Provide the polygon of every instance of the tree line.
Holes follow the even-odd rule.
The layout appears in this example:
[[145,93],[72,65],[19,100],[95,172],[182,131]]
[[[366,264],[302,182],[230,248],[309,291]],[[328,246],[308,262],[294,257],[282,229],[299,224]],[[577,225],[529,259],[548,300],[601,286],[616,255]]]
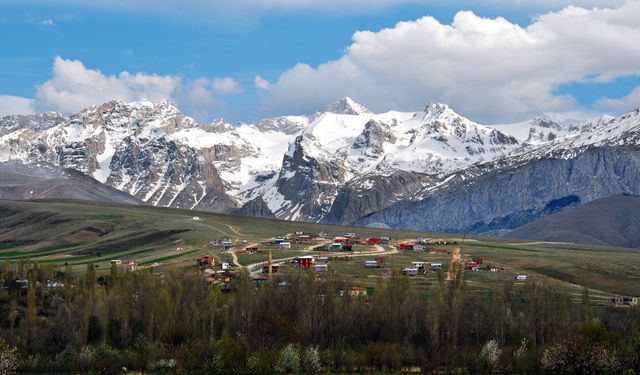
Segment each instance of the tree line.
[[[468,292],[463,270],[457,269],[451,281],[442,272],[426,296],[411,286],[407,277],[395,274],[388,280],[380,280],[369,297],[349,295],[350,283],[334,276],[318,282],[313,274],[304,272],[279,279],[271,285],[256,285],[245,272],[235,278],[228,293],[206,284],[199,270],[176,270],[157,275],[148,270],[121,274],[115,266],[107,275],[98,275],[91,263],[83,273],[35,264],[6,262],[1,266],[0,319],[0,372],[115,374],[127,369],[148,373],[187,373],[210,374],[243,373],[390,372],[415,371],[442,373],[540,373],[615,374],[629,372],[640,373],[640,316],[638,308],[593,308],[586,288],[581,303],[573,303],[563,285],[551,281],[531,280],[521,286],[509,282],[482,295]],[[63,280],[64,287],[47,287],[47,280]]]

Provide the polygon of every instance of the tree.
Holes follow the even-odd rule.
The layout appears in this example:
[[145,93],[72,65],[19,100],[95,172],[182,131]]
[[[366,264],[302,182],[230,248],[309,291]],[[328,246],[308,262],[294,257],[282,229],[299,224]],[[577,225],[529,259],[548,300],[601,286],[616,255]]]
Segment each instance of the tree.
[[300,352],[296,345],[292,344],[287,344],[281,351],[275,366],[275,371],[282,373],[296,373],[300,371]]

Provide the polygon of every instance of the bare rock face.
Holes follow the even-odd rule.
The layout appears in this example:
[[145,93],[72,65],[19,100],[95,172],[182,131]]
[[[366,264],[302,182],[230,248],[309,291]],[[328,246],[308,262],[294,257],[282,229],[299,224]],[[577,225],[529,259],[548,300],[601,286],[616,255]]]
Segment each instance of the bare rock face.
[[264,217],[274,218],[275,216],[268,206],[266,202],[260,196],[254,199],[247,202],[239,209],[232,213],[245,216]]
[[618,194],[640,194],[640,150],[636,147],[616,147],[612,148],[590,148],[571,159],[545,158],[530,161],[523,165],[502,167],[472,179],[457,178],[433,191],[417,201],[404,201],[354,222],[361,225],[385,225],[389,227],[431,231],[483,233],[494,233],[518,227],[544,216],[597,199]]

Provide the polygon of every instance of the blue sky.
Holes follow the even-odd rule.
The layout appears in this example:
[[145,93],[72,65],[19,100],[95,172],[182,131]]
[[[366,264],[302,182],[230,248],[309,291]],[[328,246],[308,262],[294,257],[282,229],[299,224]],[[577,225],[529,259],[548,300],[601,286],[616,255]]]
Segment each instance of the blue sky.
[[[478,70],[473,61],[482,50],[468,56],[446,47],[447,40],[438,40],[437,35],[455,23],[458,30],[479,27],[493,34],[493,23],[505,28],[496,35],[517,38],[522,33],[512,28],[518,25],[525,30],[546,13],[574,19],[585,15],[561,13],[572,2],[532,1],[397,1],[373,0],[368,2],[331,0],[275,1],[273,6],[261,8],[252,0],[241,0],[236,7],[213,0],[208,5],[192,0],[181,2],[135,0],[134,6],[124,7],[115,1],[98,0],[90,8],[75,0],[0,1],[0,114],[47,110],[71,111],[113,95],[125,100],[155,93],[171,98],[187,113],[205,121],[221,116],[230,121],[252,121],[268,115],[306,113],[347,94],[375,110],[391,109],[418,110],[429,100],[445,101],[470,118],[488,122],[510,122],[545,113],[561,116],[586,116],[601,112],[619,113],[640,106],[639,74],[639,53],[628,46],[638,34],[637,25],[629,25],[621,38],[621,45],[609,52],[627,54],[618,57],[629,61],[621,65],[605,59],[595,65],[560,68],[539,64],[526,69],[510,65],[502,70],[514,72],[503,77],[493,71]],[[568,59],[596,59],[601,44],[609,48],[606,40],[595,42],[589,56],[590,40],[587,35],[583,41],[568,36],[565,45],[550,45],[542,51],[515,46],[518,56],[530,54],[536,58],[558,59],[562,64],[562,48],[569,52]],[[63,70],[83,75],[85,71],[99,71],[108,81],[100,95],[88,95],[79,89],[74,100],[68,100],[66,94],[78,85],[63,80]],[[122,71],[149,77],[171,77],[171,82],[155,83],[141,90],[139,82],[120,85]],[[617,10],[625,1],[581,1],[574,4],[589,10],[594,6]],[[383,54],[366,55],[348,48],[352,43],[369,52],[372,46],[380,46]],[[423,29],[424,33],[404,32],[395,25],[404,21]],[[564,35],[551,18],[538,28]],[[494,93],[496,104],[484,102],[482,92],[491,93],[496,86],[502,87]],[[373,31],[373,36],[353,42],[356,31]],[[405,64],[400,47],[405,44],[413,64]],[[371,66],[365,60],[369,57],[390,62]],[[532,74],[540,74],[541,87],[529,80]],[[461,10],[471,10],[473,17],[457,16]],[[431,66],[427,63],[443,57],[442,65]],[[457,66],[461,58],[471,61],[469,66]],[[436,22],[415,22],[430,15]],[[485,53],[494,55],[497,47],[492,44]],[[256,86],[257,76],[270,83]],[[394,64],[407,73],[395,75]],[[503,87],[505,81],[511,82],[519,88]],[[388,39],[379,31],[386,28],[390,30]],[[634,13],[639,7],[630,6],[624,11]],[[425,71],[438,79],[425,79]],[[484,39],[495,41],[495,33]],[[224,79],[228,85],[214,85]],[[523,94],[521,87],[532,87]],[[429,42],[441,48],[429,48]],[[508,55],[502,60],[514,60]]]

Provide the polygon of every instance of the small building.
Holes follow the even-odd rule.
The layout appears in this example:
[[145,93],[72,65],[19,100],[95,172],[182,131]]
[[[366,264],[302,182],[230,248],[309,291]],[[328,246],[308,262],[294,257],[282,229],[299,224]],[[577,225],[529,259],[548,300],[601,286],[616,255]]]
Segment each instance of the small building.
[[484,262],[484,258],[482,257],[473,257],[472,260],[474,262],[478,265],[482,265]]
[[213,256],[208,255],[206,256],[201,256],[196,258],[196,264],[198,267],[212,265],[215,263],[215,260]]
[[380,256],[375,258],[374,258],[377,263],[378,263],[379,267],[384,267],[385,263],[385,258]]
[[442,269],[443,266],[442,263],[430,263],[430,270],[433,271],[437,271],[441,269]]
[[302,234],[297,237],[298,241],[303,242],[307,242],[311,240],[312,239],[311,235],[303,234]]
[[328,264],[324,263],[320,264],[314,264],[314,268],[315,272],[327,272],[328,270]]
[[222,243],[223,251],[227,251],[231,249],[233,246],[233,242],[231,241],[223,241]]
[[367,268],[381,268],[381,266],[379,262],[375,260],[365,260],[364,267]]
[[231,267],[230,263],[226,262],[222,262],[221,265],[221,269],[224,270],[229,270]]
[[261,253],[261,250],[260,252],[259,247],[254,246],[252,247],[246,247],[245,250],[248,253],[252,254]]
[[634,297],[616,297],[611,300],[612,304],[618,306],[638,306],[638,298]]
[[[279,272],[279,266],[277,265],[273,265],[271,266],[272,274],[275,274]],[[268,274],[269,272],[269,267],[268,265],[264,265],[262,268],[262,273],[264,274]]]
[[343,244],[342,246],[342,250],[345,251],[349,251],[349,252],[353,250],[353,245],[351,244]]
[[367,290],[366,288],[354,286],[348,291],[348,295],[351,296],[367,296]]
[[344,236],[346,239],[350,239],[350,240],[355,238],[356,236],[356,234],[354,233],[348,233]]
[[291,249],[291,243],[289,242],[282,242],[280,243],[279,244],[279,248],[284,249]]
[[334,243],[341,243],[346,242],[346,238],[342,237],[335,237],[334,239]]
[[341,250],[342,248],[342,243],[335,242],[330,245],[330,250]]
[[414,246],[413,244],[407,243],[401,243],[398,245],[398,249],[401,250],[413,250]]
[[416,251],[424,251],[425,248],[424,245],[417,243],[413,245],[413,249],[411,250]]
[[404,268],[402,272],[403,275],[412,276],[416,276],[420,273],[419,272],[418,268],[412,267],[406,267],[408,268]]
[[370,245],[377,245],[381,243],[381,239],[377,237],[369,237],[371,238],[367,238],[366,243]]
[[45,284],[45,287],[49,289],[57,289],[62,288],[64,287],[64,283],[62,281],[54,280],[47,280]]
[[413,261],[412,264],[412,266],[420,270],[425,268],[425,262],[421,261]]
[[114,259],[109,262],[113,265],[120,265],[122,264],[122,260],[118,259]]
[[467,270],[478,271],[479,267],[477,263],[472,261],[471,262],[467,262],[466,268]]
[[527,280],[527,275],[521,274],[520,274],[516,276],[515,279],[516,280],[522,281]]
[[278,239],[277,237],[274,241],[275,244],[279,244],[285,242],[286,242],[284,238],[280,237]]
[[297,258],[298,262],[298,267],[305,268],[309,268],[312,266],[314,258],[313,256],[302,256]]

